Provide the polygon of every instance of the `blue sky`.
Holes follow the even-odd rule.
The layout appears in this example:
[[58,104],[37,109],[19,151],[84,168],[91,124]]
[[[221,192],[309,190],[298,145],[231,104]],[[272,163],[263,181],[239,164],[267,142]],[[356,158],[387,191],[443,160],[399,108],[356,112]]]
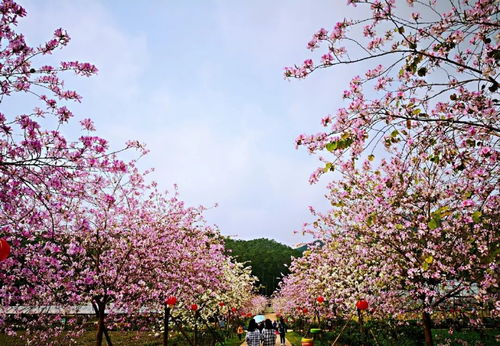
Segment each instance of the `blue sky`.
[[311,219],[307,207],[311,205],[321,210],[328,207],[324,197],[326,180],[314,186],[308,184],[308,176],[320,162],[303,149],[295,150],[294,139],[298,134],[320,132],[320,117],[333,112],[341,105],[341,94],[353,72],[345,69],[321,71],[302,81],[285,81],[282,75],[283,67],[301,62],[310,55],[305,46],[315,31],[322,27],[329,29],[345,16],[351,16],[353,9],[345,7],[345,1],[105,1],[19,0],[29,13],[19,26],[31,44],[43,43],[58,26],[66,29],[72,38],[69,46],[56,54],[53,59],[88,61],[96,64],[100,71],[98,75],[89,79],[67,77],[67,87],[79,90],[84,98],[82,104],[71,105],[78,118],[93,117],[99,135],[109,140],[114,148],[119,148],[127,139],[136,139],[147,144],[151,154],[139,161],[142,168],[155,167],[153,178],[166,189],[177,183],[182,198],[192,205],[218,206],[207,211],[206,216],[210,223],[218,225],[222,233],[242,239],[265,237],[292,245],[306,240],[292,232]]

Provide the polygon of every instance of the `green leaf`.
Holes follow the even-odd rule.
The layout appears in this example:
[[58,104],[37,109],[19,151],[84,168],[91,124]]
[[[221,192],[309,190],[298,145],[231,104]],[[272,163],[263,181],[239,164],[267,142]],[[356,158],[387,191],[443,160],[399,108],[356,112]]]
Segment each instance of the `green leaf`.
[[332,163],[328,162],[327,164],[326,162],[325,168],[324,166],[323,172],[326,173],[329,171],[333,171],[333,167]]
[[371,154],[368,156],[368,160],[370,161],[373,161],[375,157],[373,154]]
[[437,209],[437,210],[431,213],[432,217],[438,221],[441,221],[442,217],[444,217],[450,215],[451,212],[449,207],[448,206],[444,206]]
[[429,161],[430,161],[437,164],[438,162],[439,164],[439,155],[433,155],[435,156],[431,156],[429,157]]
[[337,149],[338,143],[336,140],[335,142],[333,142],[326,144],[325,148],[329,151],[332,152]]
[[429,256],[425,258],[425,262],[429,264],[431,264],[433,261],[433,256]]
[[346,149],[346,148],[350,147],[350,145],[355,141],[352,138],[348,138],[343,140],[339,144],[342,149]]
[[345,149],[349,147],[354,141],[353,139],[349,137],[343,136],[345,138],[326,144],[325,147],[328,151],[333,152],[334,150],[341,149]]
[[390,136],[394,138],[395,137],[399,134],[399,131],[397,130],[395,130],[391,132]]
[[372,213],[372,214],[369,215],[366,221],[366,222],[368,226],[372,226],[375,220],[375,217],[376,215]]
[[424,271],[428,270],[429,266],[429,262],[428,264],[425,260],[422,264],[422,268]]
[[480,211],[476,211],[472,214],[472,218],[474,222],[475,223],[479,223],[481,220],[482,213]]
[[437,221],[437,220],[433,218],[428,224],[428,227],[432,230],[433,230],[439,227],[439,221]]

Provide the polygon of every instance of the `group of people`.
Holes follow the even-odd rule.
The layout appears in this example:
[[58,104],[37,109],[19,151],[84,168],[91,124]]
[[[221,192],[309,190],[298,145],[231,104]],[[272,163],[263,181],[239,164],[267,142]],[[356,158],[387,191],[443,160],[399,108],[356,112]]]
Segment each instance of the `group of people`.
[[274,346],[276,343],[277,334],[280,336],[280,344],[285,346],[285,335],[287,327],[282,317],[281,316],[279,322],[273,322],[269,319],[266,320],[257,324],[255,320],[251,319],[248,326],[246,337],[246,341],[249,346]]

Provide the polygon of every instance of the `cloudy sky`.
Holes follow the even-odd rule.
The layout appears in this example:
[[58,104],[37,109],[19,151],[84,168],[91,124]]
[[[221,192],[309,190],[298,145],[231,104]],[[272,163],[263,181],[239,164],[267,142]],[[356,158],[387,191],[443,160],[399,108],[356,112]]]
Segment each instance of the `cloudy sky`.
[[314,186],[308,184],[309,175],[319,163],[317,158],[294,146],[294,139],[298,134],[320,132],[320,117],[335,111],[341,104],[341,93],[353,71],[343,70],[324,70],[303,81],[287,81],[282,78],[283,67],[301,62],[310,55],[305,46],[315,31],[322,27],[329,29],[345,16],[352,16],[353,9],[345,7],[346,0],[312,1],[229,1],[196,0],[189,1],[19,0],[29,13],[19,25],[31,44],[38,44],[50,38],[55,28],[62,27],[73,37],[70,44],[53,58],[86,61],[96,64],[100,71],[98,75],[89,79],[67,77],[67,88],[79,90],[84,98],[82,104],[71,106],[79,118],[90,117],[94,119],[99,135],[109,140],[114,148],[119,148],[127,139],[136,139],[147,144],[151,154],[139,161],[142,168],[155,167],[154,179],[166,190],[178,183],[181,197],[192,205],[219,206],[206,211],[208,222],[218,225],[222,233],[241,239],[265,237],[292,245],[306,240],[292,231],[300,229],[303,223],[311,220],[307,207],[311,205],[321,210],[327,207],[324,197],[326,180]]

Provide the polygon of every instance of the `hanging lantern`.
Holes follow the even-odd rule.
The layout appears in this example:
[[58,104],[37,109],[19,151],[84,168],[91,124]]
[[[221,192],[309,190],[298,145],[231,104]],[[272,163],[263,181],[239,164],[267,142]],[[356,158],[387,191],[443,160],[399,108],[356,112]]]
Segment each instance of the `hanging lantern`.
[[320,304],[324,303],[325,300],[323,296],[318,296],[316,299],[316,301]]
[[173,296],[168,297],[165,301],[165,302],[169,307],[173,307],[177,302],[177,298]]
[[8,243],[5,239],[1,238],[0,239],[0,261],[2,261],[9,257],[10,253],[10,247]]
[[231,310],[232,312],[236,312],[238,310],[234,307],[232,307]]
[[198,308],[197,304],[192,304],[189,309],[192,311],[197,311],[198,309]]
[[356,308],[360,310],[366,310],[368,307],[368,302],[366,300],[363,299],[359,300],[356,304]]
[[220,302],[217,304],[221,307],[222,307],[226,304],[224,302]]
[[304,338],[302,338],[301,341],[301,345],[304,346],[314,346],[314,339]]

